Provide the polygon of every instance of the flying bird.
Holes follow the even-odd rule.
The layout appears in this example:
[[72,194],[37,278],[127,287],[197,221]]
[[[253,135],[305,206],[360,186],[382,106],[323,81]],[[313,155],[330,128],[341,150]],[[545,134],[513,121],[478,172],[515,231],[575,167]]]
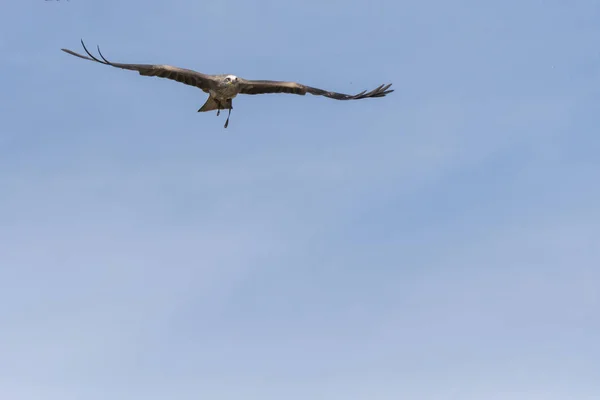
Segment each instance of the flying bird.
[[90,53],[81,39],[82,45],[88,57],[67,49],[60,49],[63,51],[74,56],[118,68],[136,71],[143,76],[153,76],[170,79],[199,88],[210,95],[198,112],[203,112],[217,110],[217,117],[221,110],[228,110],[228,116],[223,128],[227,128],[232,108],[232,99],[239,94],[247,94],[252,95],[272,93],[285,93],[301,95],[308,93],[338,100],[352,100],[382,97],[394,91],[389,88],[392,84],[382,85],[368,92],[366,90],[355,95],[351,95],[328,91],[294,82],[262,80],[248,80],[229,74],[209,75],[191,70],[168,65],[115,63],[108,61],[102,54],[98,45],[98,52],[102,60],[100,60]]

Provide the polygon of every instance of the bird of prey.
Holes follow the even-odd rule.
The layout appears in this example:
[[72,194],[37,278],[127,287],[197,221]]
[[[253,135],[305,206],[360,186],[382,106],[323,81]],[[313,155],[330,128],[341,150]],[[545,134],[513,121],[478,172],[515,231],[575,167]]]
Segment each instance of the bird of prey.
[[123,69],[137,71],[143,76],[153,76],[171,79],[188,85],[197,87],[210,95],[198,112],[217,110],[217,117],[221,110],[228,110],[228,116],[223,128],[227,128],[232,108],[232,99],[239,94],[247,94],[251,95],[273,93],[287,93],[301,95],[308,93],[315,95],[319,95],[338,100],[352,100],[382,97],[394,91],[389,88],[392,84],[382,85],[368,92],[364,91],[354,95],[343,94],[324,90],[293,82],[262,80],[248,80],[229,74],[209,75],[190,70],[167,65],[114,63],[107,60],[102,54],[99,47],[97,47],[101,60],[92,55],[81,40],[82,45],[88,57],[67,49],[60,49],[63,51],[74,56],[106,65]]

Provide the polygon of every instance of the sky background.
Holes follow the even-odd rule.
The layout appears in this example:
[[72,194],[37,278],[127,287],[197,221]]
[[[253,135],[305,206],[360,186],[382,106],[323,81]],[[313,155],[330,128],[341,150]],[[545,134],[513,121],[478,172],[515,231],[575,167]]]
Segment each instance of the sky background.
[[[208,399],[213,400],[600,399],[600,4],[596,1],[533,0],[479,1],[225,1],[65,1],[22,0],[3,3],[0,28],[0,398],[14,400]],[[196,112],[207,96],[193,87],[87,62],[59,51],[64,47],[80,52],[80,38],[115,62],[170,64],[207,73],[231,73],[250,79],[294,80],[330,90],[354,93],[393,81],[395,92],[385,98],[344,103],[316,96],[270,95],[236,97],[229,128],[223,129],[226,116]]]

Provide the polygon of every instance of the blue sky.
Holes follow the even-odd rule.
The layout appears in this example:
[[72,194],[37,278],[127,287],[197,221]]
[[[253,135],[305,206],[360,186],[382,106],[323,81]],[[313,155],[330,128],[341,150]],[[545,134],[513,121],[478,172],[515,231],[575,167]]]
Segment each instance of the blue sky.
[[[8,1],[0,17],[1,72],[0,113],[0,398],[13,400],[128,399],[304,399],[351,400],[446,399],[600,399],[600,191],[597,180],[600,173],[600,6],[594,1],[339,1],[88,1]],[[208,73],[231,73],[250,79],[294,80],[330,90],[356,92],[393,81],[395,92],[384,99],[342,102],[314,96],[270,95],[236,97],[229,129],[223,129],[224,116],[196,112],[207,96],[193,87],[86,62],[59,51],[63,47],[80,51],[79,38],[115,62],[171,64]]]

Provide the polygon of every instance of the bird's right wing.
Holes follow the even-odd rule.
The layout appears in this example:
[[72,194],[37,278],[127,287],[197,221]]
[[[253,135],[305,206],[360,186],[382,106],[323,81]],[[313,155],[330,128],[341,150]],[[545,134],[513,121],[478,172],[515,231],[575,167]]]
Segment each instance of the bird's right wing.
[[138,71],[140,75],[147,76],[154,76],[174,80],[188,85],[197,87],[206,92],[211,88],[215,87],[216,83],[215,79],[209,75],[203,74],[192,70],[180,68],[168,65],[138,64],[113,63],[105,59],[98,46],[98,51],[103,61],[99,60],[90,53],[85,46],[82,40],[81,42],[84,49],[89,56],[87,57],[67,49],[60,49],[63,51],[74,56],[118,68],[129,70]]

